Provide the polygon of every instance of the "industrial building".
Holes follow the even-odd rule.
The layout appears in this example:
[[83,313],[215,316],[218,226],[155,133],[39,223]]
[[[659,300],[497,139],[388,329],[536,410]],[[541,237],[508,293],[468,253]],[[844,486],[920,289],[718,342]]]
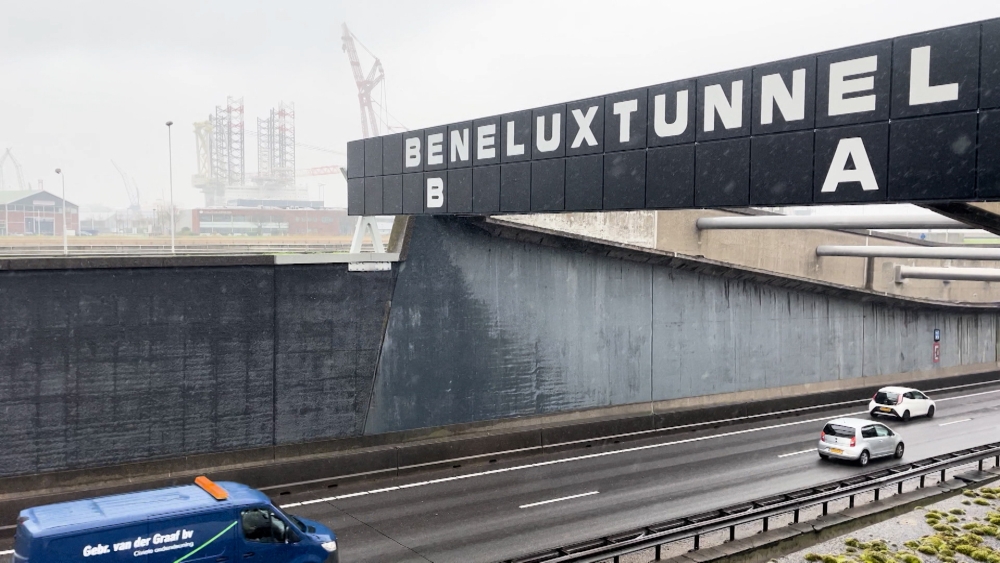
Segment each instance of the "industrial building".
[[[63,232],[63,199],[43,190],[19,190],[17,191],[0,191],[0,203],[2,207],[0,217],[0,236],[13,235],[54,235],[61,236]],[[79,206],[67,201],[65,221],[68,234],[75,235],[79,230]]]
[[[354,220],[348,217],[346,209],[324,208],[321,201],[269,200],[234,200],[230,206],[195,209],[191,210],[190,227],[192,234],[240,235],[247,236],[327,236],[350,235],[354,226]],[[183,217],[180,224],[185,224]]]

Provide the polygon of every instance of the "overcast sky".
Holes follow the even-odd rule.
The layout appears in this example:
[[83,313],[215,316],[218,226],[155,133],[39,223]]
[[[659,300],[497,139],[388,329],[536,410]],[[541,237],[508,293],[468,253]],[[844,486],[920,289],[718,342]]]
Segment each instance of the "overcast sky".
[[[362,137],[357,92],[341,42],[340,26],[345,21],[362,43],[383,61],[388,109],[405,127],[418,128],[576,99],[977,20],[1000,17],[1000,3],[995,0],[850,2],[744,1],[436,0],[34,0],[5,3],[0,13],[0,151],[11,146],[30,182],[44,181],[46,189],[57,190],[56,166],[65,169],[68,200],[122,207],[129,202],[112,160],[135,177],[145,203],[161,197],[168,185],[166,120],[173,120],[174,196],[182,206],[203,205],[202,197],[190,184],[196,165],[193,123],[204,119],[229,96],[244,97],[247,129],[281,101],[295,103],[298,142],[339,152],[298,149],[297,169],[343,163],[346,141]],[[328,204],[346,206],[345,182],[338,176],[299,178],[318,197],[317,183],[325,183]],[[254,137],[247,135],[247,171],[256,172]],[[15,180],[12,166],[2,169],[9,186]],[[362,63],[367,70],[372,61],[362,49]]]

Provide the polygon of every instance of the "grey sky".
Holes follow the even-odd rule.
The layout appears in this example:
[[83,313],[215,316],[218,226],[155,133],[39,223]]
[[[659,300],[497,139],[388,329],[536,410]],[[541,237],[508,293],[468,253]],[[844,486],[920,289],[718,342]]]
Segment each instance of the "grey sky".
[[[189,181],[195,170],[193,122],[203,119],[229,95],[245,97],[247,128],[281,101],[295,102],[298,142],[344,151],[345,142],[361,136],[356,90],[339,37],[343,20],[386,67],[388,108],[406,127],[417,128],[607,93],[940,27],[1000,16],[1000,2],[969,0],[958,2],[902,1],[865,2],[739,1],[559,1],[251,0],[38,0],[5,3],[0,19],[0,148],[12,147],[30,181],[43,180],[49,190],[57,187],[56,166],[65,168],[69,200],[125,207],[127,199],[112,159],[135,177],[146,202],[159,197],[167,187],[166,119],[174,120],[174,185],[178,205],[202,205],[202,198]],[[313,189],[325,182],[329,204],[342,205],[347,201],[341,177],[300,178]],[[299,149],[297,168],[343,163],[343,155]],[[247,170],[257,170],[252,136],[247,136]],[[6,166],[5,178],[13,179],[13,168]]]

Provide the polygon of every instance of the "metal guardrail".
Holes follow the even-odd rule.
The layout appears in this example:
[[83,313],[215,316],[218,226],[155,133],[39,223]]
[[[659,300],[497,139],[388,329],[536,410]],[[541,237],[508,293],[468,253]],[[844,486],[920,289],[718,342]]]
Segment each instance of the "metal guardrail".
[[664,545],[693,538],[695,550],[699,549],[701,535],[728,529],[730,541],[735,540],[736,526],[761,521],[763,531],[767,531],[770,518],[792,513],[794,523],[798,523],[801,509],[822,505],[822,515],[827,515],[829,502],[849,498],[849,507],[854,507],[856,495],[872,491],[877,501],[880,489],[897,484],[897,493],[902,493],[903,483],[913,479],[920,479],[920,488],[924,487],[926,476],[940,472],[940,481],[945,481],[947,469],[978,462],[980,472],[986,459],[995,458],[995,465],[1000,468],[1000,442],[954,452],[822,484],[817,486],[754,500],[700,514],[673,519],[632,530],[553,549],[514,559],[505,559],[500,563],[594,563],[609,560],[619,563],[621,557],[651,548],[655,550],[655,560],[661,560],[661,550]]

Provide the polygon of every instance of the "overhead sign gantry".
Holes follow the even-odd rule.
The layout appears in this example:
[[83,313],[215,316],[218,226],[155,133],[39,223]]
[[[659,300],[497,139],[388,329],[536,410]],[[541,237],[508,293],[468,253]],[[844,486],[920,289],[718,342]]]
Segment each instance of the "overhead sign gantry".
[[350,215],[446,214],[477,215],[512,213],[864,203],[1000,200],[1000,20],[991,20],[890,39],[762,65],[565,103],[348,143],[348,199]]

